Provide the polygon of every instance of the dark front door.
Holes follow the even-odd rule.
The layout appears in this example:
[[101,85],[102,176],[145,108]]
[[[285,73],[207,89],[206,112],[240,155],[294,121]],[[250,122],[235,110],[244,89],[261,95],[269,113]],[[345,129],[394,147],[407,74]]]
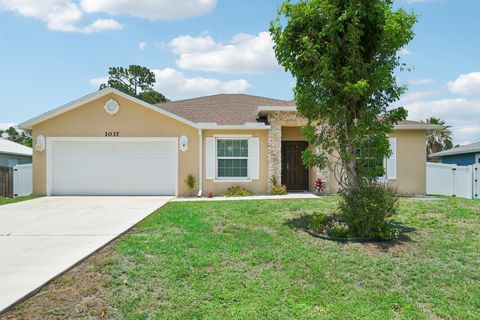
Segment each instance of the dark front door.
[[308,143],[303,141],[282,141],[282,183],[287,186],[287,190],[294,191],[301,191],[308,190],[308,169],[304,167],[301,157],[303,151],[308,147]]

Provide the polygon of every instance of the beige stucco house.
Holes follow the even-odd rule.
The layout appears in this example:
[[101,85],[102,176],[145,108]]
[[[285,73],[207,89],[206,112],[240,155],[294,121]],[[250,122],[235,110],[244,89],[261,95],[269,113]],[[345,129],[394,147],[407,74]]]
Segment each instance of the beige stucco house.
[[[23,129],[32,129],[34,145],[33,160],[33,192],[38,195],[184,195],[189,194],[184,181],[189,173],[197,178],[196,194],[222,193],[231,185],[242,185],[257,194],[268,194],[271,187],[271,177],[275,176],[292,191],[311,190],[316,177],[321,177],[328,185],[327,191],[333,193],[337,191],[337,186],[332,172],[303,167],[300,158],[301,153],[307,146],[300,129],[306,122],[296,112],[294,102],[237,94],[222,94],[156,105],[151,105],[111,88],[107,88],[74,101],[21,124]],[[419,122],[405,121],[396,125],[390,139],[393,152],[392,157],[386,160],[388,182],[398,187],[399,191],[406,194],[425,194],[426,162],[425,135],[429,125]]]

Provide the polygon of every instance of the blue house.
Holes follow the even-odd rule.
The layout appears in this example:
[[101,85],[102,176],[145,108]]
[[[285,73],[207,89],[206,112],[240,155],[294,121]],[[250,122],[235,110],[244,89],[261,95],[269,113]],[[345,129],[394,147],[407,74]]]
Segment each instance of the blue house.
[[480,164],[480,141],[473,144],[459,146],[451,149],[435,153],[428,156],[431,158],[435,158],[439,157],[442,163],[449,164],[454,164],[464,166],[476,164]]
[[16,165],[24,164],[28,164],[32,163],[32,149],[28,147],[22,145],[2,138],[0,138],[0,167],[13,167]]

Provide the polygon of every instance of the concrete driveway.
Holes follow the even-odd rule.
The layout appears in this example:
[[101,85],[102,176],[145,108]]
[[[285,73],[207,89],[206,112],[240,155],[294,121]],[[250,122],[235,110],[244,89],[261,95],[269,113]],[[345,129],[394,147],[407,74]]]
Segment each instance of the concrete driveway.
[[173,197],[46,197],[33,200],[0,206],[0,312],[14,303],[21,299],[99,248],[111,241],[170,200]]

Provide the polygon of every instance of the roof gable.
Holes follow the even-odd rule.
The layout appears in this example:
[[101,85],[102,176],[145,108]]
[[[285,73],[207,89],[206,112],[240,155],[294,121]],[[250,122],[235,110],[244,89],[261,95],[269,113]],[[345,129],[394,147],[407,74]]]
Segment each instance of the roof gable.
[[32,156],[32,150],[31,148],[6,139],[0,138],[0,153],[5,154],[21,155],[28,156]]
[[134,102],[153,111],[157,112],[191,126],[196,128],[196,124],[191,121],[184,118],[178,115],[162,109],[136,98],[117,90],[113,88],[107,87],[107,88],[97,91],[52,110],[45,113],[39,116],[33,118],[20,124],[19,127],[23,129],[31,129],[35,125],[42,122],[74,109],[82,106],[89,102],[93,101],[109,94],[114,94]]

